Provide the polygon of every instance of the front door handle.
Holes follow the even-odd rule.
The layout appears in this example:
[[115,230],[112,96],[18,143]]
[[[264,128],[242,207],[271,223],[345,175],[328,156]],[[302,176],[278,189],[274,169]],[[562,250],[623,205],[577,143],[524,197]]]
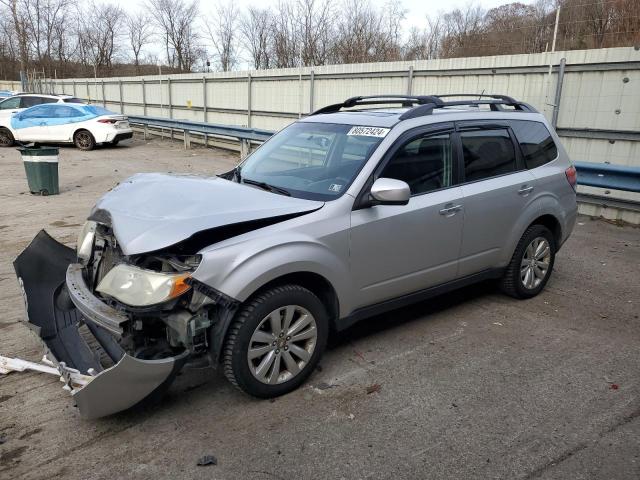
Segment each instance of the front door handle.
[[454,215],[463,208],[461,204],[455,205],[451,203],[450,203],[443,206],[445,207],[438,211],[441,215],[449,217]]
[[40,124],[38,125],[42,126],[46,126],[46,122],[40,122]]
[[525,185],[523,185],[518,191],[519,194],[523,196],[526,196],[532,192],[534,188],[533,186]]

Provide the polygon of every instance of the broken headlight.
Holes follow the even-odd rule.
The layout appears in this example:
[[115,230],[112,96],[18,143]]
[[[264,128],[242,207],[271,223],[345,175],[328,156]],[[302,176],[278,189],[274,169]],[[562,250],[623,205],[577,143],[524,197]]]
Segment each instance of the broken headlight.
[[162,273],[144,269],[125,264],[119,264],[108,272],[99,284],[96,290],[101,293],[110,296],[127,305],[138,307],[144,307],[162,303],[180,296],[191,288],[187,283],[190,273]]
[[95,239],[95,233],[97,224],[93,221],[86,221],[79,234],[77,242],[77,257],[81,263],[86,264],[90,260]]

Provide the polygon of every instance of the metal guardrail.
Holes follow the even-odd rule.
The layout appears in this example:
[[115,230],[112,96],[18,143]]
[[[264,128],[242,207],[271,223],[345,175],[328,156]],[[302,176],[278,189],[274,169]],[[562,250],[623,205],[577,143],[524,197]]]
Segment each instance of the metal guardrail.
[[627,166],[613,165],[605,163],[577,162],[573,162],[578,172],[578,184],[580,185],[633,192],[640,192],[640,168]]
[[[243,154],[248,152],[248,143],[253,142],[264,142],[276,132],[261,129],[215,124],[211,123],[143,116],[129,116],[130,123],[147,127],[154,127],[185,132],[185,147],[189,145],[188,136],[189,132],[235,139],[241,143],[241,150]],[[574,162],[578,173],[578,185],[589,186],[633,192],[640,192],[640,168],[636,167],[613,165],[605,163]]]
[[129,119],[130,123],[184,131],[195,132],[203,134],[221,136],[234,138],[238,140],[246,140],[260,142],[265,141],[272,136],[275,132],[253,128],[215,124],[194,121],[170,119],[158,117],[138,116],[127,115]]

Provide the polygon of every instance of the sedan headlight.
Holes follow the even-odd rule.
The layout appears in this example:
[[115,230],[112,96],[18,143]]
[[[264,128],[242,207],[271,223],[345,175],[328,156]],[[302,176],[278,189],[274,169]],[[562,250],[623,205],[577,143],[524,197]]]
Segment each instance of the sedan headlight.
[[191,275],[187,273],[163,273],[147,270],[124,264],[119,264],[109,271],[98,285],[97,291],[110,296],[129,306],[143,307],[158,304],[176,298],[190,289],[186,281]]
[[97,224],[93,221],[86,221],[79,234],[77,242],[77,256],[80,261],[85,264],[89,261],[92,253],[95,237],[95,233]]

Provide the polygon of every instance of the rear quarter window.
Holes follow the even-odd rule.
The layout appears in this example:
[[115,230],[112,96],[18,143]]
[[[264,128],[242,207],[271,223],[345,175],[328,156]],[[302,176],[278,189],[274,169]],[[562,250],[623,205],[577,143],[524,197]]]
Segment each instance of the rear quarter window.
[[544,124],[540,122],[521,120],[523,121],[513,121],[511,127],[521,147],[525,164],[528,169],[532,169],[543,165],[555,159],[559,153],[550,133]]

